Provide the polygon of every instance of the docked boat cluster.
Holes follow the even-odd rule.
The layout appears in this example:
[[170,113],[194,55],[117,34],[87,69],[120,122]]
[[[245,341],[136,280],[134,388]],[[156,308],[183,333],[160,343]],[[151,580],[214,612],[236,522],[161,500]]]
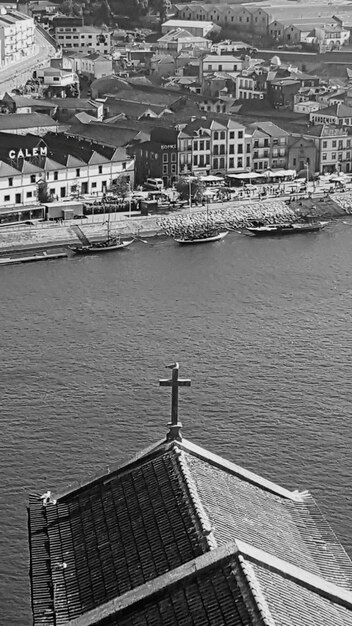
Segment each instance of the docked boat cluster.
[[264,225],[268,224],[294,222],[298,219],[295,213],[284,201],[278,200],[257,202],[254,204],[246,203],[230,207],[210,209],[207,213],[204,211],[165,217],[158,222],[166,235],[176,238],[187,236],[195,237],[200,236],[207,231],[215,230],[220,228],[231,229],[243,229],[249,226],[254,226],[259,222]]

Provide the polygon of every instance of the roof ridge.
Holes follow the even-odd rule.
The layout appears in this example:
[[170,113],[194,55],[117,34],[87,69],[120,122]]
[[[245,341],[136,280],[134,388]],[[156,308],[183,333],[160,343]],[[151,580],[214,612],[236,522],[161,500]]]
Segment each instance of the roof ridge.
[[[286,578],[315,593],[335,603],[352,610],[352,592],[345,588],[330,582],[321,576],[316,575],[271,554],[255,547],[240,540],[236,539],[236,544],[242,557],[260,565],[265,566],[272,571],[282,575]],[[248,571],[250,576],[255,576],[254,572]],[[244,567],[244,572],[247,577],[247,573]]]
[[177,445],[183,448],[188,452],[226,471],[242,478],[253,484],[258,486],[272,493],[296,502],[304,502],[307,492],[291,491],[272,482],[221,457],[185,439]]
[[163,439],[145,448],[125,461],[107,466],[107,471],[103,472],[98,472],[90,476],[85,480],[76,485],[70,486],[66,489],[57,495],[55,493],[55,499],[62,501],[65,497],[81,490],[94,483],[95,483],[105,480],[111,480],[112,476],[120,472],[128,470],[133,465],[144,458],[147,457],[162,448],[165,453],[169,448],[169,444],[167,444],[165,439]]
[[256,607],[265,626],[277,626],[272,616],[266,600],[260,586],[260,584],[256,576],[251,563],[246,562],[245,558],[240,554],[238,554],[238,559],[239,565],[245,577],[246,582],[250,589],[253,596]]
[[185,454],[183,450],[177,449],[178,464],[182,474],[190,498],[197,516],[202,532],[202,534],[209,550],[215,550],[218,546],[214,533],[214,529],[204,508],[195,483],[192,477]]

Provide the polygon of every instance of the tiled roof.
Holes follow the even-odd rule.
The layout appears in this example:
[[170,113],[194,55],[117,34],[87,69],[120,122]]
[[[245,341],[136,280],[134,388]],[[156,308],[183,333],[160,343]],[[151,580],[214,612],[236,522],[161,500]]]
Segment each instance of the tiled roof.
[[30,499],[29,520],[32,598],[34,626],[60,626],[69,622],[71,626],[183,625],[187,624],[237,626],[352,626],[352,563],[309,494],[289,491],[184,440],[180,442],[159,442],[126,464],[53,499],[50,493]]
[[0,115],[0,131],[5,130],[12,130],[19,129],[56,126],[57,122],[48,115],[40,113],[34,113],[6,114]]
[[[331,582],[352,590],[352,563],[338,543],[331,529],[312,498],[308,493],[297,500],[282,496],[265,488],[261,485],[246,481],[243,476],[231,474],[203,459],[186,453],[186,461],[196,486],[199,495],[214,531],[217,542],[222,545],[235,539],[239,539],[315,574],[319,575]],[[326,546],[322,552],[321,545]]]
[[199,571],[195,570],[192,576],[181,580],[177,585],[164,587],[158,596],[151,596],[142,606],[136,603],[126,610],[111,616],[101,622],[101,626],[130,626],[136,624],[146,626],[150,624],[176,626],[196,624],[198,626],[220,625],[231,626],[254,626],[259,623],[251,617],[244,600],[230,560],[226,559],[210,568]]
[[317,114],[324,116],[335,116],[339,118],[348,117],[352,117],[352,107],[350,107],[340,103],[337,103],[330,106],[320,110],[320,111],[315,114],[319,115]]
[[[46,561],[50,559],[53,580],[56,585],[55,604],[60,624],[167,572],[201,554],[206,550],[206,541],[201,537],[192,503],[181,477],[176,454],[167,452],[127,472],[118,473],[58,499],[57,504],[48,504],[44,510],[40,499],[32,499],[30,512],[31,534],[36,549],[47,556],[41,563],[32,560],[32,565],[46,587],[50,584],[50,576]],[[45,597],[44,604],[40,603],[41,591],[36,586],[37,577],[33,576],[33,600],[35,604],[35,623],[39,623],[45,609],[53,602],[53,598]],[[62,563],[68,566],[62,570]]]
[[255,563],[250,565],[247,561],[245,568],[248,572],[249,567],[252,567],[252,572],[257,580],[268,607],[274,623],[283,626],[314,626],[318,624],[329,624],[333,626],[352,626],[352,611],[324,596],[323,589],[309,589],[298,580],[290,580],[284,573],[272,571],[264,564]]

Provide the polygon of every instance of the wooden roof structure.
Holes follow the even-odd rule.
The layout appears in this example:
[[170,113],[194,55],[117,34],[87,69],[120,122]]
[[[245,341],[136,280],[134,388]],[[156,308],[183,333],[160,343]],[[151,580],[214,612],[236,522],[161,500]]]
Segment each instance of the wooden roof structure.
[[127,463],[113,468],[109,472],[57,496],[48,493],[30,497],[29,513],[30,571],[34,626],[77,626],[178,625],[182,624],[241,626],[352,626],[352,563],[310,494],[306,492],[290,491],[236,465],[182,438],[178,412],[178,386],[189,386],[190,381],[178,379],[178,363],[172,366],[172,377],[160,385],[172,387],[172,417],[167,438],[144,450]]

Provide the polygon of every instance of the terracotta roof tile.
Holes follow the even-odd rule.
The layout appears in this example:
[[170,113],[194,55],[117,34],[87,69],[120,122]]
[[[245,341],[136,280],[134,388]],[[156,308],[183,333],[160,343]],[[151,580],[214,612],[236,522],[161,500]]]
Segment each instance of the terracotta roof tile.
[[[55,607],[58,625],[160,575],[203,553],[206,549],[190,498],[184,485],[175,453],[170,451],[126,473],[108,476],[103,480],[61,498],[54,504],[49,504],[43,509],[41,500],[31,501],[29,518],[32,546],[34,540],[40,552],[32,552],[32,579],[38,580],[38,575],[44,579],[46,592],[43,597],[33,582],[33,606],[39,602],[40,612],[46,603],[46,609],[52,606],[53,600],[48,590],[51,573],[55,587]],[[40,623],[37,609],[35,624],[44,623],[51,624],[50,618]]]
[[157,595],[152,597],[142,606],[137,603],[121,614],[115,615],[98,622],[99,626],[161,626],[183,626],[195,624],[199,626],[251,626],[259,622],[252,620],[243,598],[234,573],[231,563],[228,558],[225,562],[215,564],[213,568],[201,571],[190,578],[180,581],[177,585],[166,587]]
[[206,461],[186,453],[186,460],[206,512],[214,529],[214,536],[219,545],[238,539],[246,542],[286,561],[299,566],[330,581],[352,590],[352,564],[312,497],[307,495],[300,501],[295,501],[270,492],[259,485],[251,484],[239,476],[234,475]]
[[352,614],[351,610],[332,601],[313,591],[277,572],[272,571],[264,565],[258,564],[251,564],[252,571],[256,578],[265,597],[268,608],[275,624],[282,626],[314,626],[318,624],[322,626],[352,626]]

